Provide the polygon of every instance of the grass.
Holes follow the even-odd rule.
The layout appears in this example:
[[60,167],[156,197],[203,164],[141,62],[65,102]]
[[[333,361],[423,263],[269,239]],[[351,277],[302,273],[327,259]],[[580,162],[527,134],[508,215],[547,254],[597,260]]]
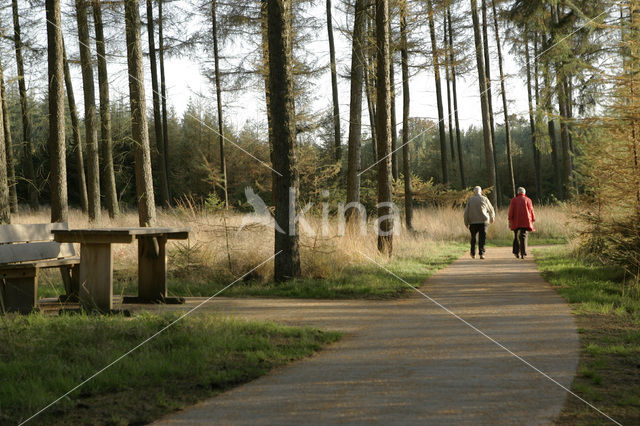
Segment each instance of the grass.
[[[572,386],[573,391],[622,424],[637,424],[640,418],[640,287],[637,282],[626,282],[624,271],[578,258],[566,247],[536,250],[536,260],[544,276],[571,305],[576,317],[580,335],[581,353],[578,371]],[[610,424],[608,420],[576,398],[569,396],[559,419],[558,424]]]
[[[35,418],[36,424],[138,424],[147,423],[174,410],[254,379],[274,368],[310,355],[324,346],[339,339],[340,334],[307,328],[286,327],[274,324],[221,319],[202,314],[192,316],[180,321],[134,352],[103,372]],[[33,314],[28,316],[5,315],[0,324],[0,424],[15,424],[26,419],[177,318],[173,315],[142,314],[134,317],[69,315],[54,317]]]
[[[468,232],[463,223],[461,208],[427,208],[414,211],[414,232],[409,232],[399,223],[399,234],[394,236],[394,254],[389,258],[378,254],[373,219],[368,218],[364,236],[358,232],[341,234],[336,218],[330,219],[326,227],[320,218],[311,215],[305,216],[308,227],[301,226],[300,244],[302,277],[288,284],[275,284],[272,280],[274,262],[267,262],[223,294],[232,296],[255,296],[321,298],[387,298],[404,295],[407,287],[371,262],[368,257],[404,277],[409,277],[413,285],[417,285],[434,271],[446,265],[467,250]],[[169,292],[176,296],[210,296],[273,255],[273,229],[259,224],[243,223],[244,214],[220,211],[214,212],[192,205],[183,206],[158,212],[158,224],[164,226],[189,226],[192,230],[188,241],[170,241],[167,247],[169,260]],[[537,208],[537,232],[531,234],[530,244],[563,243],[573,231],[565,207],[542,207]],[[136,294],[136,244],[113,246],[115,285],[115,294]],[[488,228],[488,245],[511,245],[512,237],[507,225],[506,210],[499,210],[495,224]],[[40,278],[40,297],[51,297],[63,293],[58,271],[45,271]],[[102,221],[94,226],[129,226],[137,224],[137,217],[133,211],[110,220],[105,213]],[[23,223],[48,221],[48,212],[22,214],[15,222]],[[70,211],[70,227],[83,227],[90,226],[80,211]]]

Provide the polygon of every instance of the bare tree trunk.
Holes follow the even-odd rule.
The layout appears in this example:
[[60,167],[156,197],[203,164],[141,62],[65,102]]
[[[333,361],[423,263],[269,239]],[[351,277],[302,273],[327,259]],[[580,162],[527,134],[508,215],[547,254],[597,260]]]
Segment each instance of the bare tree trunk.
[[493,12],[495,37],[497,48],[500,80],[504,115],[506,139],[507,155],[510,181],[512,190],[512,197],[516,197],[515,186],[515,182],[511,146],[511,140],[510,125],[508,113],[506,94],[504,81],[503,62],[500,40],[495,0],[492,0],[492,10]]
[[[7,167],[7,163],[5,129],[0,132],[0,224],[6,224],[11,223],[10,197],[9,184],[9,180]],[[0,119],[4,124],[4,118],[5,110],[0,106]],[[2,78],[2,67],[0,64],[0,78]],[[2,93],[2,103],[4,103],[4,93]]]
[[147,10],[147,19],[149,46],[149,53],[152,84],[152,90],[154,125],[156,146],[159,156],[159,165],[157,168],[158,172],[160,203],[163,206],[169,206],[168,178],[165,172],[165,165],[164,136],[161,111],[160,106],[159,91],[157,71],[155,41],[155,34],[154,29],[152,0],[147,0],[146,4]]
[[89,30],[87,19],[87,4],[85,0],[76,0],[76,10],[82,74],[85,111],[85,137],[87,149],[87,174],[88,196],[88,212],[90,221],[100,221],[101,216],[100,199],[100,188],[98,142],[96,116],[95,98],[94,79],[90,46]]
[[[371,75],[375,73],[375,71],[371,71],[371,68],[375,68],[374,61],[370,57],[370,41],[368,41],[365,49],[366,53],[365,57],[368,58],[365,62],[364,72],[366,96],[369,115],[370,128],[373,158],[374,162],[378,160],[377,146],[376,123],[376,117],[374,93],[375,89],[375,78]],[[367,23],[368,25],[367,32],[370,36],[366,39],[370,40],[373,30],[373,24],[371,19],[368,15]],[[375,0],[369,0],[369,6],[375,10]]]
[[[275,164],[274,156],[273,127],[273,122],[271,114],[271,100],[269,76],[269,54],[268,31],[267,0],[261,0],[261,31],[262,41],[263,67],[262,71],[265,89],[265,99],[268,130],[268,135],[270,154],[270,160],[273,168]],[[272,198],[276,200],[276,183],[272,174],[272,180],[271,184],[272,188]]]
[[409,141],[410,94],[409,81],[408,61],[407,30],[407,5],[405,1],[400,2],[401,18],[400,28],[401,34],[402,83],[403,85],[403,129],[402,133],[403,155],[404,197],[405,195],[405,222],[408,230],[413,230],[412,220],[413,216],[412,199],[411,176]]
[[450,6],[447,6],[447,18],[449,38],[449,61],[451,68],[452,85],[453,95],[454,114],[456,131],[456,141],[458,153],[459,168],[462,188],[466,188],[466,182],[464,168],[461,132],[459,122],[456,79],[455,62],[453,42],[453,35],[451,14],[450,10]]
[[[159,19],[158,23],[159,31],[159,52],[161,91],[162,115],[162,122],[163,130],[162,134],[163,138],[164,155],[163,159],[164,163],[164,174],[169,182],[169,154],[167,104],[166,83],[164,63],[164,48],[163,25],[163,13],[162,6],[164,0],[158,0],[158,5]],[[167,204],[172,205],[171,194],[171,186],[168,182],[168,193]]]
[[219,63],[218,43],[217,34],[217,19],[216,8],[217,2],[214,0],[212,2],[212,23],[213,41],[214,53],[215,75],[216,94],[218,115],[218,132],[219,142],[220,164],[220,171],[223,181],[223,196],[225,204],[227,210],[229,206],[228,191],[226,161],[224,149],[224,134],[223,115],[222,102],[221,87]]
[[125,17],[130,100],[132,136],[133,141],[135,161],[136,193],[138,204],[139,226],[151,226],[155,224],[156,216],[152,177],[150,152],[144,85],[144,76],[142,60],[142,53],[140,35],[140,20],[137,0],[125,0]]
[[336,162],[341,161],[341,142],[340,119],[338,91],[335,52],[332,19],[332,7],[331,0],[326,0],[327,22],[328,38],[329,42],[330,62],[332,90],[333,111],[334,133],[334,157]]
[[12,7],[14,31],[14,40],[18,77],[18,81],[21,107],[22,125],[23,168],[23,176],[27,182],[29,203],[31,209],[35,210],[39,207],[38,194],[38,190],[33,162],[33,148],[31,140],[31,128],[30,115],[25,82],[24,64],[22,52],[21,29],[20,30],[18,3],[17,0],[12,0]]
[[392,202],[391,173],[391,106],[390,73],[389,63],[390,55],[389,36],[388,32],[389,8],[388,0],[376,0],[376,15],[375,22],[376,26],[377,60],[377,87],[376,107],[377,115],[376,127],[379,159],[377,180],[378,200],[378,218],[379,222],[378,239],[378,250],[388,255],[392,254],[393,244],[393,220],[391,202]]
[[486,77],[487,97],[491,136],[491,140],[495,173],[495,186],[494,191],[496,194],[497,203],[501,198],[500,177],[498,171],[498,160],[496,147],[495,126],[493,107],[491,76],[490,65],[490,53],[489,48],[487,27],[486,0],[482,0],[482,34],[483,42],[484,64]]
[[391,110],[391,144],[392,176],[393,180],[398,180],[398,158],[396,150],[397,142],[397,124],[396,119],[395,92],[395,80],[394,51],[391,23],[391,19],[389,19],[389,41],[390,49],[389,64],[390,70]]
[[485,158],[487,166],[488,181],[488,185],[494,188],[490,195],[492,204],[497,207],[496,178],[493,151],[492,136],[491,136],[488,99],[487,85],[483,54],[483,48],[478,15],[477,0],[470,0],[471,4],[472,19],[473,23],[476,58],[482,114],[483,132],[483,136],[485,151]]
[[75,147],[76,159],[76,167],[78,175],[78,188],[81,200],[82,213],[88,214],[88,199],[86,183],[86,178],[84,165],[82,141],[80,133],[80,129],[78,115],[69,66],[66,55],[66,49],[63,49],[63,55],[64,75],[72,127],[73,138]]
[[[355,4],[351,66],[350,110],[349,119],[348,154],[347,183],[347,203],[358,203],[360,199],[360,171],[361,167],[362,105],[362,97],[364,73],[365,19],[366,9],[365,0],[356,0]],[[358,219],[359,210],[355,208],[346,210],[348,222],[353,223]]]
[[[557,197],[561,199],[562,195],[561,170],[558,157],[557,136],[556,138],[555,123],[553,118],[552,95],[552,90],[550,80],[550,69],[548,60],[543,60],[543,77],[546,93],[543,93],[544,98],[544,106],[548,119],[547,125],[550,143],[555,192]],[[551,44],[551,40],[543,42],[543,51],[546,51]]]
[[67,186],[66,169],[65,111],[64,96],[64,64],[63,43],[61,27],[60,0],[46,0],[46,8],[48,48],[48,72],[49,124],[50,180],[51,206],[51,222],[68,222]]
[[[535,104],[534,117],[534,121],[536,128],[536,137],[537,139],[538,117],[537,111],[540,104],[539,71],[539,65],[538,42],[538,36],[537,32],[534,32],[534,59],[533,63],[534,69],[534,96]],[[536,149],[537,154],[538,162],[538,178],[540,190],[539,194],[539,198],[542,198],[542,162],[541,153],[539,149]],[[536,148],[537,148],[537,141],[536,143]]]
[[274,147],[274,169],[281,174],[274,173],[276,190],[275,211],[275,221],[285,233],[275,230],[274,279],[281,282],[299,276],[301,272],[298,242],[298,224],[295,218],[295,212],[299,182],[296,167],[296,139],[294,101],[294,90],[292,65],[291,26],[291,0],[267,0],[269,67],[270,104],[273,127],[272,127]]
[[541,191],[540,162],[540,155],[536,141],[537,137],[536,132],[536,122],[533,105],[531,70],[529,44],[529,39],[525,32],[525,53],[526,61],[527,83],[528,104],[529,112],[530,129],[534,163],[535,185],[537,198],[541,198]]
[[10,213],[18,213],[18,204],[16,184],[14,152],[13,148],[10,121],[10,117],[5,86],[2,65],[0,62],[0,94],[2,101],[1,107],[3,111],[2,120],[5,144],[6,149],[5,150],[7,173],[7,177],[9,190],[9,195]]
[[444,119],[442,93],[441,86],[439,66],[438,51],[436,39],[432,2],[432,0],[427,0],[429,26],[432,49],[433,64],[434,70],[436,92],[438,115],[438,122],[440,146],[440,151],[442,174],[442,181],[445,185],[449,183],[446,136]]
[[444,30],[444,38],[443,42],[444,52],[444,59],[446,83],[448,116],[448,132],[451,155],[452,166],[455,165],[455,150],[454,145],[453,122],[453,117],[451,93],[451,76],[450,69],[451,65],[449,61],[448,34],[448,29],[446,9],[445,8],[443,24]]
[[100,144],[102,155],[102,172],[101,179],[106,195],[106,205],[108,212],[110,218],[114,218],[117,214],[119,210],[113,160],[113,150],[111,117],[109,87],[104,36],[103,31],[102,13],[100,0],[94,0],[93,5],[93,11],[96,40],[97,65],[98,73],[100,108],[100,121],[101,125]]

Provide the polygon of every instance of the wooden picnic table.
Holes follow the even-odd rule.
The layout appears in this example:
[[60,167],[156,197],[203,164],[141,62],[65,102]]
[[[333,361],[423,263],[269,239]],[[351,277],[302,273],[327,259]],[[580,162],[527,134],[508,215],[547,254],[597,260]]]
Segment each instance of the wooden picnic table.
[[97,309],[101,311],[109,311],[113,309],[113,265],[112,244],[129,244],[138,239],[138,296],[124,298],[123,303],[157,303],[180,302],[167,297],[166,243],[168,239],[188,239],[190,228],[140,227],[116,227],[114,228],[93,228],[55,229],[51,231],[56,242],[80,243],[80,262],[78,295],[81,305],[87,309]]

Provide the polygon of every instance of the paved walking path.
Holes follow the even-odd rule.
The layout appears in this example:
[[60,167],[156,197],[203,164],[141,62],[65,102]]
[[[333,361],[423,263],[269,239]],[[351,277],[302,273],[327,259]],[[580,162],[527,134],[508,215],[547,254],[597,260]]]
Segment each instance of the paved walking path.
[[[290,425],[347,423],[370,424],[548,424],[556,418],[567,396],[564,390],[418,293],[413,298],[396,301],[334,301],[235,299],[215,299],[206,307],[225,315],[274,320],[288,324],[306,324],[327,329],[342,330],[345,334],[342,340],[310,358],[293,363],[256,380],[160,420],[161,425],[191,424]],[[466,255],[428,280],[421,290],[565,386],[570,386],[578,361],[578,336],[569,308],[541,277],[533,260],[516,260],[507,248],[490,248],[486,260],[472,260]]]

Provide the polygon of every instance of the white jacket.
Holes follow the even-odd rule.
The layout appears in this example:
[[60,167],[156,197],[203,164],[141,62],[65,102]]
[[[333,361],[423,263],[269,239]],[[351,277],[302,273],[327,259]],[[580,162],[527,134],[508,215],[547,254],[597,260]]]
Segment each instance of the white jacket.
[[465,226],[482,223],[487,224],[494,221],[495,217],[495,211],[488,198],[482,195],[474,195],[468,199],[464,213],[464,220]]

